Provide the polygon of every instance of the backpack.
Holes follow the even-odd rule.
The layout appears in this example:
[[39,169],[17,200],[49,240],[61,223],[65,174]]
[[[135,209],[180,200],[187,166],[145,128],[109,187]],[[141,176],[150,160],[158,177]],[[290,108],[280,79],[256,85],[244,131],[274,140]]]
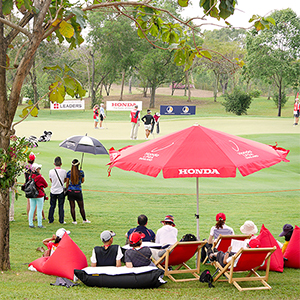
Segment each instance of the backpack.
[[25,184],[24,187],[24,191],[27,198],[35,198],[39,195],[39,191],[37,189],[34,179],[30,178]]
[[215,286],[212,285],[213,279],[213,278],[209,270],[207,269],[201,273],[199,280],[201,282],[207,282],[209,287],[210,288]]
[[181,238],[180,242],[195,241],[197,241],[197,237],[196,239],[195,235],[191,234],[186,234]]

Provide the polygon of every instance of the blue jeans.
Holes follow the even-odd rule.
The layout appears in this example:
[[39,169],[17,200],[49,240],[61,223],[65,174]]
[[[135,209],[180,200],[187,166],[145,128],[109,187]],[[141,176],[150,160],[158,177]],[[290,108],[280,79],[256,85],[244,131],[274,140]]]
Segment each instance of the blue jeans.
[[59,217],[59,221],[60,223],[64,223],[64,207],[65,197],[63,192],[60,194],[54,194],[50,193],[50,206],[48,216],[49,223],[52,223],[54,220],[54,212],[56,207],[56,203],[58,199]]
[[36,206],[37,208],[37,213],[38,226],[42,226],[42,213],[44,201],[44,197],[40,197],[42,198],[30,198],[30,203],[29,220],[29,226],[33,226],[33,217],[35,209]]

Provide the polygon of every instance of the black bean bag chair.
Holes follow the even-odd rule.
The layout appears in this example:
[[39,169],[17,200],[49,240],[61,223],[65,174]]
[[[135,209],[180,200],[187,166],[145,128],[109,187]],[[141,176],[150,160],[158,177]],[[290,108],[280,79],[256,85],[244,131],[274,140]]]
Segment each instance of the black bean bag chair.
[[86,285],[92,287],[124,288],[138,288],[142,289],[149,288],[157,288],[162,284],[167,282],[162,279],[164,271],[155,267],[146,266],[148,267],[125,268],[127,267],[88,267],[81,270],[75,269],[74,274]]

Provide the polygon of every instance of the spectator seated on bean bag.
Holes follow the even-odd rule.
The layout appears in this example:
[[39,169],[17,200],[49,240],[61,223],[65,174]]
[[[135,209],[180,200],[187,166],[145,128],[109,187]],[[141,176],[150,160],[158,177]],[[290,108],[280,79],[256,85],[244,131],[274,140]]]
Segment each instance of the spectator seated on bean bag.
[[162,279],[164,271],[155,267],[149,266],[128,268],[124,266],[125,267],[88,267],[82,270],[74,270],[74,274],[86,285],[92,287],[124,288],[157,288],[162,284],[167,282]]
[[[283,272],[284,263],[283,260],[283,255],[281,250],[276,240],[267,228],[263,225],[262,226],[260,232],[260,233],[257,238],[250,240],[249,245],[252,248],[268,248],[276,246],[277,248],[275,252],[271,255],[270,270],[272,271]],[[266,266],[264,264],[263,266],[258,269],[260,270],[265,270]]]
[[286,250],[284,254],[284,259],[285,259],[284,263],[285,267],[296,268],[300,268],[300,227],[297,226],[296,225],[292,235],[292,236]]
[[29,268],[30,270],[34,269],[45,274],[61,277],[67,278],[73,280],[74,276],[74,269],[80,269],[84,268],[88,266],[86,257],[79,247],[76,244],[69,236],[69,235],[65,233],[58,246],[55,252],[51,256],[47,257],[42,257],[37,259],[29,264]]

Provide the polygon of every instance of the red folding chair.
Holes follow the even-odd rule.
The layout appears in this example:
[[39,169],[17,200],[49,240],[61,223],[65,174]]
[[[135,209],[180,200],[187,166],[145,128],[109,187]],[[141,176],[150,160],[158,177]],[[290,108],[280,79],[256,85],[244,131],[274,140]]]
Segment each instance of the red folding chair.
[[[177,282],[183,282],[187,281],[198,280],[199,278],[200,267],[201,249],[204,245],[206,241],[193,241],[189,242],[177,242],[172,246],[168,249],[167,249],[163,256],[158,259],[158,260],[154,262],[157,267],[165,271],[164,275],[169,277],[172,281]],[[190,268],[187,264],[187,261],[191,259],[197,252],[197,260],[195,269]],[[185,274],[190,272],[194,277],[192,278],[176,279],[171,275],[178,274]],[[168,269],[172,266],[177,266],[173,271]]]

